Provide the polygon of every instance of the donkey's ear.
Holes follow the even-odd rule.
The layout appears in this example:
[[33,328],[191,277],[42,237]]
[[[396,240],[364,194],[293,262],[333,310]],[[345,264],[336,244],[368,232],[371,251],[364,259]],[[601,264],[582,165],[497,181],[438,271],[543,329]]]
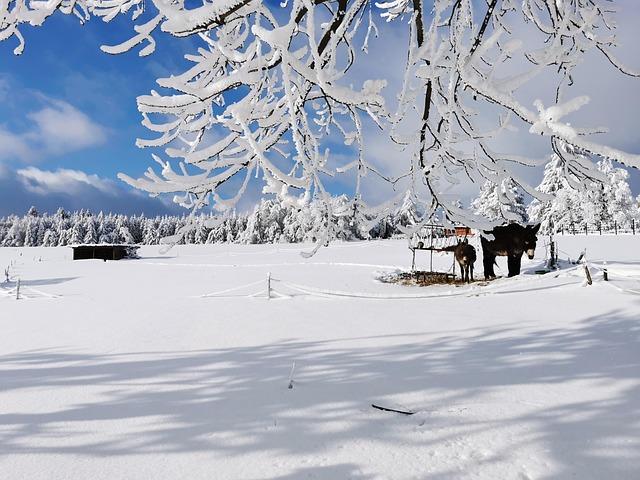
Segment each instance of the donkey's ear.
[[541,226],[541,223],[539,223],[535,225],[531,227],[532,233],[537,234]]

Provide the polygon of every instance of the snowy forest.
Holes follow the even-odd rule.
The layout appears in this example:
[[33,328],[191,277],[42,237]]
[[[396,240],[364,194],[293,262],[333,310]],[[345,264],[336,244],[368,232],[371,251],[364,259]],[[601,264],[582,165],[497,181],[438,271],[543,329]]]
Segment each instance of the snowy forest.
[[[150,219],[143,215],[95,214],[87,211],[69,213],[60,208],[54,215],[40,214],[33,206],[23,218],[15,215],[0,219],[0,246],[61,246],[84,243],[122,243],[155,245],[180,233],[178,243],[203,244],[231,242],[249,244],[315,242],[318,237],[318,225],[327,230],[325,211],[322,204],[312,203],[304,207],[286,206],[272,199],[263,199],[251,213],[232,213],[219,217],[211,215],[185,216],[158,216]],[[572,188],[564,175],[560,158],[553,154],[544,171],[544,176],[538,188],[542,193],[553,195],[553,199],[544,203],[534,198],[527,206],[523,192],[509,179],[497,185],[487,181],[470,206],[475,213],[494,221],[541,222],[543,233],[559,232],[628,230],[640,222],[640,196],[634,199],[628,184],[628,172],[621,168],[614,168],[610,160],[602,160],[596,165],[606,178],[605,182],[594,182],[589,188],[581,190]],[[328,225],[332,240],[356,240],[392,237],[403,234],[423,221],[424,214],[412,194],[408,190],[399,209],[381,219],[374,217],[367,219],[354,213],[346,196],[335,197],[333,209],[342,213]],[[430,222],[439,223],[439,215],[431,216]]]

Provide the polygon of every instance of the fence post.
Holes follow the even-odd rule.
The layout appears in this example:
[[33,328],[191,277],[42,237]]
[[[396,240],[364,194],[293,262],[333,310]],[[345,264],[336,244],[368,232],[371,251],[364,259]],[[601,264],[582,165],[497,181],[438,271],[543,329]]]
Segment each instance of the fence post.
[[589,224],[585,223],[585,236],[589,235],[588,234],[588,225]]
[[585,261],[583,265],[584,265],[584,269],[587,283],[587,285],[592,285],[592,279],[588,266],[587,262]]
[[602,225],[600,221],[598,224],[599,234],[602,235]]
[[617,221],[614,221],[614,225],[615,235],[617,235],[618,234]]
[[267,299],[270,299],[271,297],[271,274],[269,271],[267,274],[267,287],[266,289]]
[[20,291],[21,281],[19,277],[17,281],[16,294],[16,300],[19,300],[20,298]]
[[632,232],[634,236],[635,234],[635,219],[632,219]]
[[607,264],[605,260],[603,267],[603,279],[604,281],[608,281],[608,275]]

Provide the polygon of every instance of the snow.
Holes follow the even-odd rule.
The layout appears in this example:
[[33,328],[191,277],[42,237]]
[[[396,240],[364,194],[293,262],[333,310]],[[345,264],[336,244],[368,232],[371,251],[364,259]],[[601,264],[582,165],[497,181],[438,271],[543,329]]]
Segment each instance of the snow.
[[[406,240],[335,243],[306,260],[299,253],[310,245],[226,245],[178,246],[163,257],[156,246],[140,248],[141,259],[114,262],[72,261],[70,248],[0,248],[0,266],[12,264],[11,275],[21,279],[21,300],[11,294],[14,284],[0,284],[0,358],[0,471],[3,477],[38,479],[186,478],[246,479],[573,478],[636,478],[640,472],[640,380],[639,321],[640,265],[637,260],[637,236],[556,236],[560,259],[576,258],[585,247],[595,284],[583,287],[583,271],[573,266],[545,275],[532,274],[544,261],[546,239],[540,238],[535,260],[523,259],[523,276],[470,286],[410,287],[378,283],[375,276],[411,264]],[[264,290],[268,271],[278,298],[249,297]],[[370,403],[415,411],[409,416],[371,409]],[[443,270],[451,267],[450,256],[435,254],[434,263]],[[287,283],[325,292],[324,297],[292,290]],[[333,297],[330,292],[360,292],[373,298]],[[599,270],[605,263],[612,281],[605,283]],[[427,256],[416,258],[419,266],[429,265]],[[293,389],[287,388],[294,360]],[[499,259],[500,273],[506,273],[505,259]],[[475,275],[483,274],[480,260]]]

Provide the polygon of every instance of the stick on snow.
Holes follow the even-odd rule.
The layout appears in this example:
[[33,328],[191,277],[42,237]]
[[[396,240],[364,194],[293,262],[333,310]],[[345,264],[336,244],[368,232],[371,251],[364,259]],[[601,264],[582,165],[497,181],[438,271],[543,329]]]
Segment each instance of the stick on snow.
[[371,404],[372,407],[379,410],[384,411],[398,413],[406,415],[412,415],[416,412],[400,410],[381,406],[375,404]]
[[295,367],[295,361],[293,361],[289,377],[288,388],[289,389],[293,389],[293,378]]

